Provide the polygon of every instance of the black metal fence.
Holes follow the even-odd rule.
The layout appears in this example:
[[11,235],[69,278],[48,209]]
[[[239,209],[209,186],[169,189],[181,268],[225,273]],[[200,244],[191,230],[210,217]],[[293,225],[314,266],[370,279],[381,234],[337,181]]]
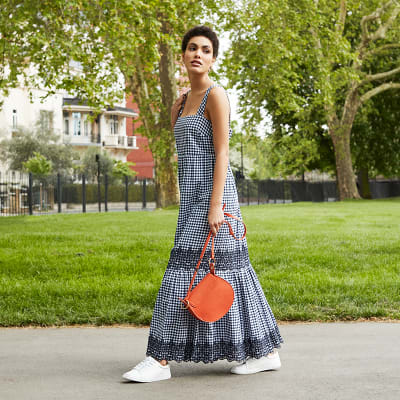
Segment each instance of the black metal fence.
[[[236,182],[240,204],[249,204],[284,203],[306,201],[320,202],[327,201],[336,201],[339,199],[336,181],[309,182],[305,181],[273,180],[259,180],[259,181],[244,179],[239,179]],[[369,180],[371,193],[373,199],[392,197],[400,196],[400,180],[381,181]]]
[[43,178],[38,176],[12,171],[0,173],[0,215],[11,215],[65,213],[100,211],[123,211],[147,209],[155,208],[155,194],[154,181],[149,179],[139,180],[126,177],[122,182],[112,183],[107,175],[100,178],[100,183],[87,183],[84,175],[79,183],[74,183],[59,174]]
[[[59,174],[44,178],[30,174],[10,171],[6,173],[0,173],[0,215],[12,215],[86,212],[95,211],[123,211],[149,209],[155,209],[155,186],[153,180],[142,180],[126,178],[122,182],[112,183],[108,176],[101,176],[100,183],[87,183],[84,175],[79,183],[73,183]],[[305,201],[321,202],[338,200],[337,186],[335,181],[312,182],[281,180],[258,180],[238,179],[236,183],[240,205],[249,204],[282,203]],[[369,180],[372,198],[383,198],[400,196],[400,180],[384,181]]]
[[372,198],[384,198],[395,197],[400,196],[400,180],[389,180],[385,181],[370,181],[370,189]]
[[303,201],[312,201],[316,202],[331,201],[335,201],[338,199],[337,186],[335,181],[314,182],[282,180],[257,180],[239,179],[236,182],[240,204],[254,204],[277,203],[285,203]]

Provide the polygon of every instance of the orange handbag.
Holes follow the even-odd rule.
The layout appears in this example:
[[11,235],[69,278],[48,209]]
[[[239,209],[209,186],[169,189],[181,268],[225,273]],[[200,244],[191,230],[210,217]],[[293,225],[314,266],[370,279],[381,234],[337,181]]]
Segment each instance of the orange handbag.
[[[234,291],[231,285],[225,280],[215,274],[214,241],[214,237],[210,230],[198,262],[185,299],[179,298],[182,303],[181,307],[189,310],[192,315],[198,319],[205,322],[214,322],[222,318],[228,312],[232,305],[234,300]],[[206,274],[204,278],[199,282],[193,290],[191,290],[194,280],[203,257],[211,237],[212,237],[211,254],[209,261],[210,272]],[[224,211],[224,215],[235,219],[243,223],[244,227],[244,233],[241,238],[237,238],[234,234],[233,230],[229,222],[224,221],[229,227],[229,233],[237,240],[242,240],[246,234],[246,226],[240,219]],[[224,210],[226,204],[221,208]]]

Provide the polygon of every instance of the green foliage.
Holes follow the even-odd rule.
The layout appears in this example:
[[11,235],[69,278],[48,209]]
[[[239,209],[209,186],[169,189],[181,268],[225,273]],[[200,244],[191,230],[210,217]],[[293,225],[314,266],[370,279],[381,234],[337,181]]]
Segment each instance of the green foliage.
[[0,158],[9,164],[11,170],[23,170],[23,163],[33,157],[35,152],[42,154],[47,160],[51,161],[53,171],[57,171],[66,176],[71,175],[74,161],[79,159],[79,153],[76,152],[71,145],[67,144],[59,143],[59,136],[49,130],[44,130],[37,126],[32,130],[23,128],[13,133],[13,138],[2,140],[0,148]]
[[[62,189],[63,202],[67,203],[78,204],[82,202],[82,184],[63,184]],[[114,183],[109,185],[107,198],[108,202],[125,202],[125,184],[118,184]],[[133,184],[129,181],[128,190],[128,202],[142,202],[142,184]],[[98,202],[98,188],[97,184],[85,184],[86,192],[86,200],[87,204]],[[146,183],[146,201],[151,202],[155,201],[155,197],[154,184]],[[105,194],[105,186],[102,184],[100,188],[100,193],[101,201],[104,202]],[[57,202],[57,195],[55,200]]]
[[373,97],[357,115],[355,121],[352,134],[352,150],[355,168],[358,172],[363,169],[367,171],[370,177],[374,177],[380,175],[391,178],[400,176],[400,94],[398,90],[395,92],[385,92]]
[[[126,94],[132,94],[139,109],[141,125],[137,132],[149,138],[149,146],[155,160],[156,180],[164,185],[176,184],[177,164],[173,161],[175,154],[174,137],[170,127],[170,109],[176,97],[177,73],[180,69],[181,50],[180,45],[183,33],[190,27],[210,17],[217,9],[216,2],[212,0],[195,1],[191,0],[152,0],[148,1],[116,0],[80,0],[28,1],[18,2],[11,0],[0,9],[0,46],[4,59],[3,70],[7,67],[12,71],[0,82],[0,89],[6,95],[9,88],[17,85],[17,74],[24,79],[26,87],[45,87],[50,89],[43,99],[61,89],[65,89],[79,97],[96,110],[92,117],[104,107],[112,106]],[[26,68],[30,62],[37,67],[37,73],[29,77]],[[118,84],[122,74],[125,84]],[[175,192],[168,189],[167,193]]]
[[[100,166],[100,176],[108,175],[110,184],[114,183],[117,179],[117,177],[113,175],[114,161],[105,150],[95,147],[89,147],[85,152],[82,157],[80,161],[79,165],[75,166],[75,170],[80,174],[85,174],[86,178],[88,182],[97,182],[98,169]],[[99,155],[99,162],[96,161],[96,156]]]
[[51,161],[47,160],[44,156],[37,152],[34,152],[34,156],[29,159],[28,161],[24,162],[23,163],[23,167],[25,171],[30,172],[34,174],[41,175],[49,175],[52,170],[52,165]]
[[[21,75],[31,88],[40,85],[49,89],[43,99],[62,88],[72,92],[98,111],[103,107],[113,106],[126,93],[132,93],[132,88],[137,90],[141,120],[145,121],[142,130],[148,136],[158,136],[160,131],[149,128],[157,124],[157,114],[162,111],[164,103],[160,86],[159,63],[161,55],[160,44],[165,43],[171,46],[178,62],[180,55],[180,43],[182,35],[187,27],[199,22],[198,14],[205,12],[204,5],[213,5],[212,0],[203,2],[168,0],[153,0],[144,2],[128,0],[94,1],[69,0],[67,5],[62,0],[55,0],[50,2],[36,1],[15,2],[11,0],[0,9],[0,46],[4,55],[2,69],[9,67],[11,71],[1,82],[0,88],[6,95],[8,89],[17,85],[16,75]],[[37,73],[29,76],[26,68],[28,61],[39,68]],[[121,72],[125,80],[126,86],[117,85]],[[177,62],[171,74],[171,80],[175,81],[175,73],[179,66]],[[166,21],[168,26],[162,29]],[[163,151],[163,146],[158,150]]]
[[[277,172],[288,173],[316,167],[323,170],[335,171],[333,148],[326,131],[321,128],[325,125],[332,126],[330,118],[336,117],[339,122],[343,115],[347,93],[351,87],[361,82],[369,74],[390,70],[400,65],[400,47],[395,45],[400,42],[400,24],[398,15],[387,29],[386,35],[375,41],[370,40],[364,50],[369,52],[359,67],[361,36],[361,19],[383,5],[381,1],[375,0],[362,1],[354,0],[343,2],[327,0],[272,0],[251,0],[238,3],[230,1],[225,2],[229,12],[221,11],[220,15],[224,22],[224,29],[229,30],[232,43],[224,58],[223,69],[230,82],[240,93],[239,107],[246,126],[254,127],[260,123],[267,112],[273,119],[273,130],[266,158],[272,157],[271,161]],[[393,134],[386,137],[375,136],[375,147],[364,129],[352,143],[360,147],[355,153],[369,153],[369,159],[375,157],[374,166],[379,164],[379,157],[374,150],[378,146],[395,160],[397,159],[392,150],[398,148],[391,145]],[[371,18],[368,27],[370,35],[389,20],[390,13],[394,11],[395,3],[386,8],[381,18]],[[382,82],[378,82],[360,85],[360,96]],[[339,21],[341,3],[346,9],[344,25]],[[382,52],[373,50],[388,44],[393,45]],[[393,124],[395,119],[384,113],[379,121],[384,117]],[[382,81],[391,83],[391,77]],[[379,130],[376,124],[372,130]]]
[[112,173],[115,176],[120,179],[122,179],[126,176],[131,177],[137,175],[137,172],[131,169],[130,167],[136,165],[135,163],[131,162],[124,162],[120,160],[114,160],[114,163]]

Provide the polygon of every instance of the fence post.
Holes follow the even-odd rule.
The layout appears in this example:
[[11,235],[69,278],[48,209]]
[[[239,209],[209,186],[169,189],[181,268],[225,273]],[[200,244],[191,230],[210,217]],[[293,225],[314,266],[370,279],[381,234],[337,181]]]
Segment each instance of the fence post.
[[105,204],[105,210],[107,213],[108,209],[108,175],[106,174],[104,175],[105,183],[105,200],[104,198]]
[[32,215],[33,213],[33,177],[31,172],[29,172],[29,178],[28,197],[28,201],[29,211],[29,215]]
[[82,212],[85,213],[86,213],[86,177],[84,173],[82,176]]
[[97,195],[98,199],[98,211],[101,212],[101,195],[100,178],[100,170],[99,161],[98,163],[98,171],[97,175],[98,187]]
[[146,183],[146,177],[143,181],[142,190],[142,208],[146,208],[146,185],[147,181]]
[[57,195],[58,203],[58,213],[61,213],[62,211],[61,203],[62,201],[61,182],[61,178],[60,173],[57,173],[57,189],[58,197]]
[[128,211],[128,177],[129,176],[125,175],[125,211]]

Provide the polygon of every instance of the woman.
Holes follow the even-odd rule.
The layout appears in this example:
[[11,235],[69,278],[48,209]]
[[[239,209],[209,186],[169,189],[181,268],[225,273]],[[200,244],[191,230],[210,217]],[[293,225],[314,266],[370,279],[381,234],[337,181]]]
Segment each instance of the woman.
[[[188,73],[191,90],[178,98],[171,111],[171,118],[175,136],[178,156],[178,174],[180,193],[180,207],[174,244],[156,301],[149,334],[146,358],[122,376],[130,381],[151,382],[171,378],[168,360],[202,362],[207,363],[222,359],[241,362],[229,370],[236,374],[246,374],[280,368],[281,364],[277,350],[283,342],[274,317],[249,259],[246,240],[239,241],[230,236],[228,227],[224,222],[222,206],[226,204],[224,211],[234,215],[241,219],[241,215],[234,178],[229,163],[229,140],[232,134],[230,127],[230,105],[224,89],[211,81],[208,74],[218,54],[218,37],[208,26],[197,26],[186,32],[182,42],[182,58]],[[226,315],[218,321],[211,323],[200,321],[180,306],[179,297],[184,298],[210,229],[215,238],[216,273],[231,284],[235,293],[234,303]],[[209,272],[208,261],[211,251],[209,245],[200,266],[193,287]],[[237,237],[241,237],[244,231],[240,222],[233,220],[231,224]]]

